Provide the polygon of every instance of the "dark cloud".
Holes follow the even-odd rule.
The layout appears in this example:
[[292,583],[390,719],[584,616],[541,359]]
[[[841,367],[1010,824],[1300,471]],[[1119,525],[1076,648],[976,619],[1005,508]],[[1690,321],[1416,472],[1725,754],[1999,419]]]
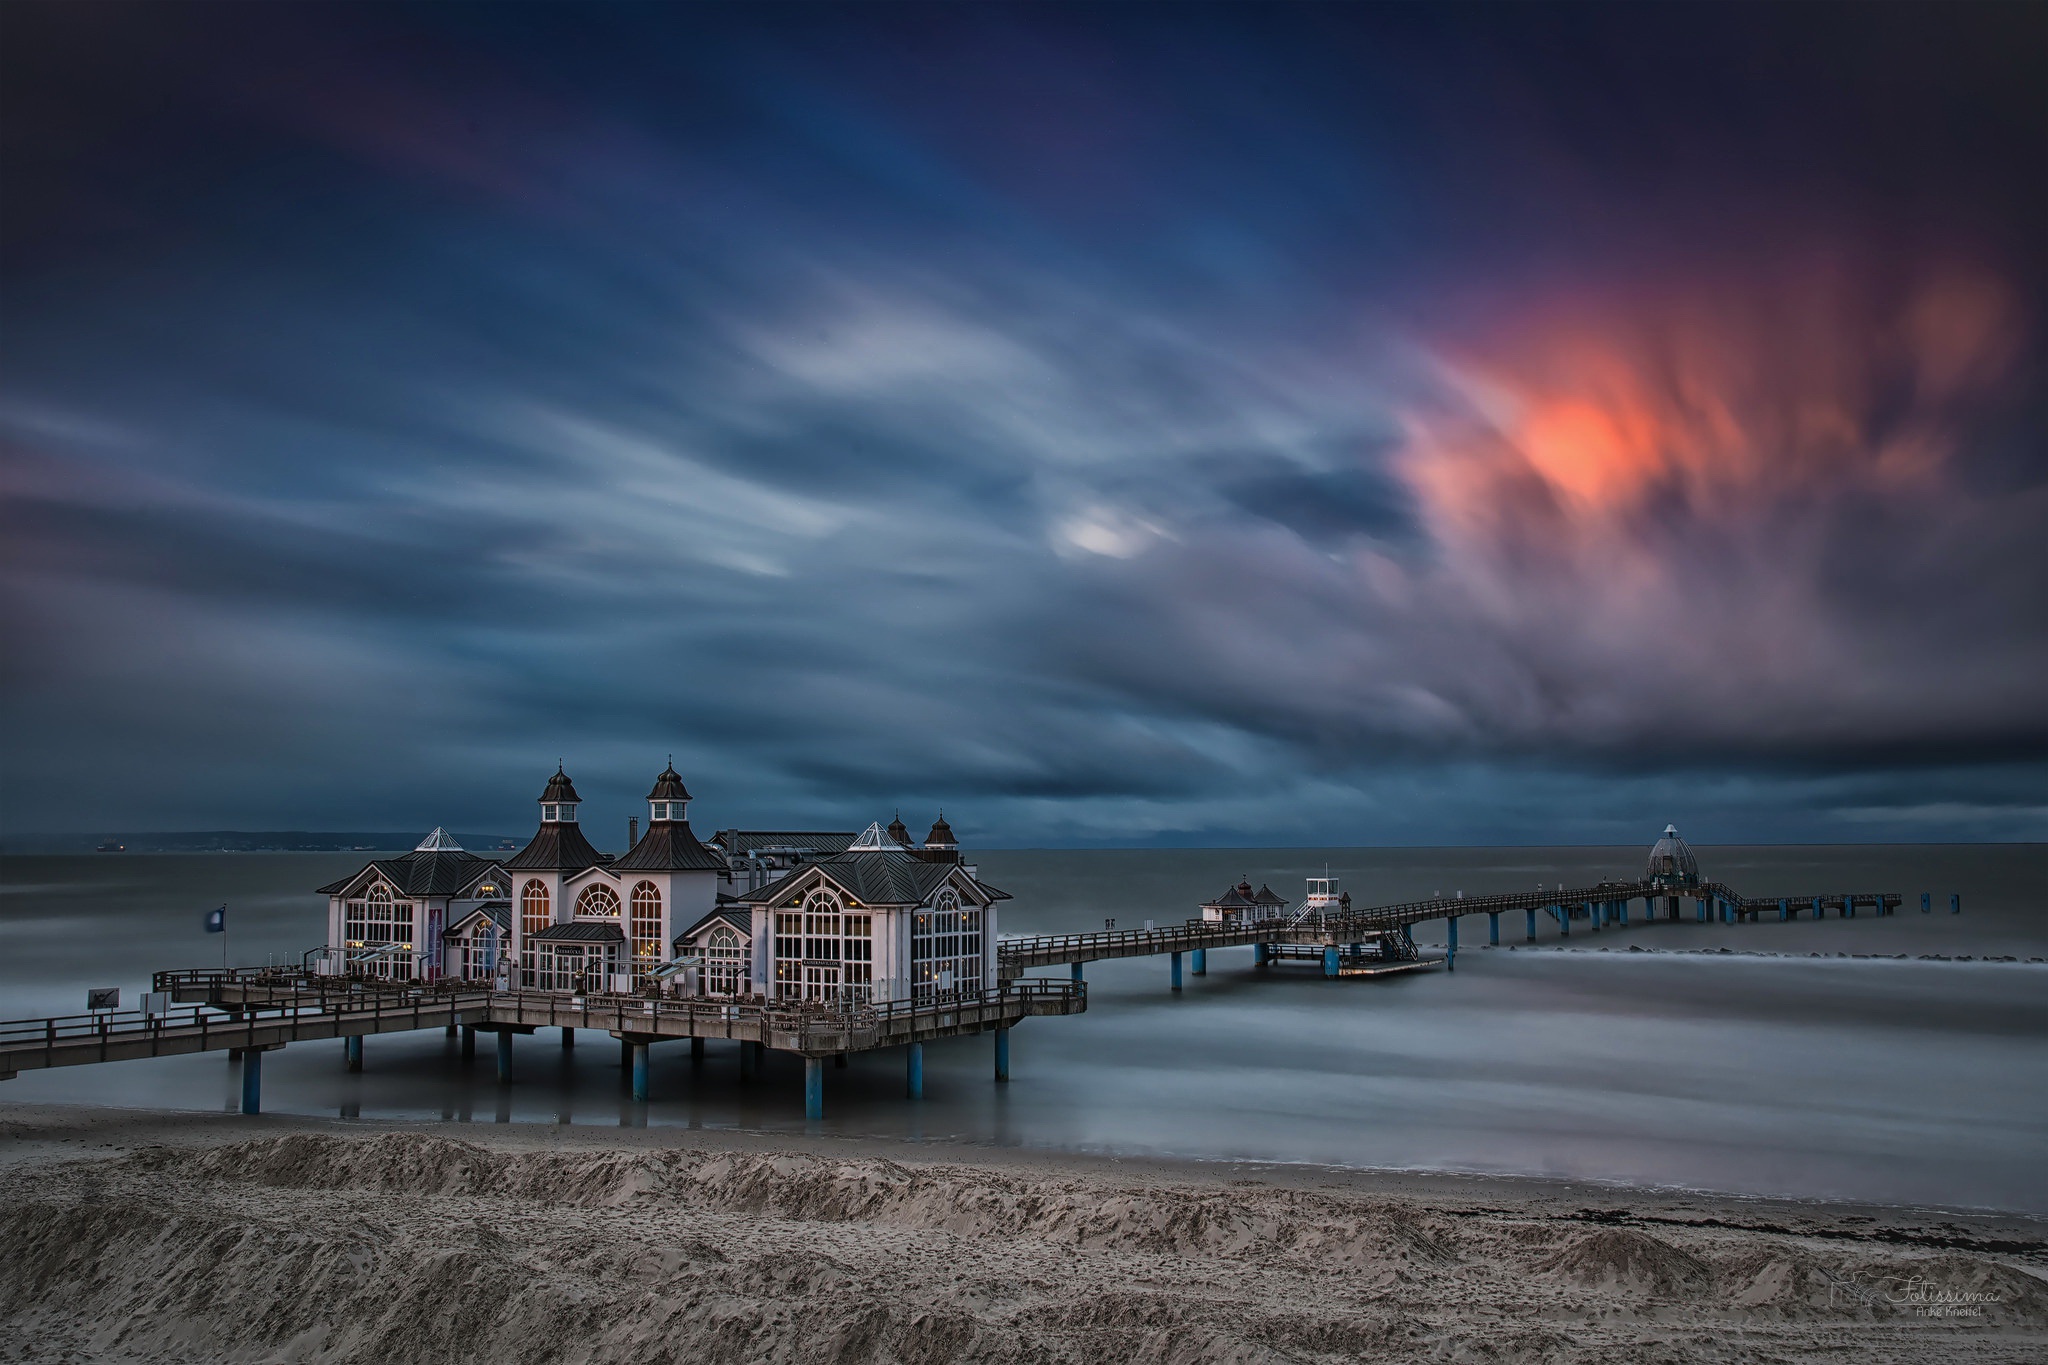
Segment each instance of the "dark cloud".
[[2037,837],[2048,757],[2041,427],[2044,201],[2038,109],[2044,19],[2020,7],[1825,10],[1204,8],[1176,18],[1117,8],[275,8],[10,6],[1,13],[0,625],[12,827],[519,825],[546,765],[566,758],[596,808],[628,812],[671,749],[715,822],[841,824],[937,806],[980,842],[1625,840],[1674,815],[1724,838]]

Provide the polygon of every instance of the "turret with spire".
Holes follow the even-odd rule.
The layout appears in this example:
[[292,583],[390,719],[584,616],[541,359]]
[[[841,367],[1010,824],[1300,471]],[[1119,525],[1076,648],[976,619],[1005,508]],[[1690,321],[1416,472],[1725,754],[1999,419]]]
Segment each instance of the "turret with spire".
[[570,779],[558,762],[557,772],[549,778],[539,799],[540,827],[526,846],[503,864],[508,870],[542,870],[574,872],[594,866],[604,860],[584,836],[578,822],[580,800]]

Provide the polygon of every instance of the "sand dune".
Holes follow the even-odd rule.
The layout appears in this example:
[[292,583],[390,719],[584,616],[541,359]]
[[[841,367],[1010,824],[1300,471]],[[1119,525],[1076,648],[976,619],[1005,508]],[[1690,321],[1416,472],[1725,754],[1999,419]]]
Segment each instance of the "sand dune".
[[41,1361],[706,1362],[1850,1361],[2036,1361],[2048,1357],[2048,1229],[2033,1219],[1650,1195],[1525,1182],[1125,1161],[755,1135],[194,1118],[55,1109],[12,1110],[0,1173],[0,1359]]

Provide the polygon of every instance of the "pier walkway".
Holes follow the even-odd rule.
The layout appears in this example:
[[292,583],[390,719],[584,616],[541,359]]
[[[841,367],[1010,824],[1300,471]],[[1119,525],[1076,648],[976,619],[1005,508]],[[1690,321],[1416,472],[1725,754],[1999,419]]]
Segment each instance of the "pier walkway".
[[1604,882],[1586,887],[1424,900],[1359,909],[1340,914],[1300,914],[1255,921],[1191,921],[1162,927],[1055,935],[1006,935],[998,943],[999,978],[1010,981],[1033,969],[1069,965],[1078,981],[1082,964],[1092,961],[1155,955],[1171,955],[1173,989],[1181,989],[1181,955],[1193,954],[1195,975],[1205,972],[1207,950],[1251,945],[1262,965],[1276,948],[1322,946],[1327,975],[1351,974],[1341,967],[1345,948],[1399,938],[1401,950],[1388,956],[1414,960],[1408,933],[1416,923],[1446,921],[1446,964],[1454,968],[1460,918],[1488,914],[1490,942],[1499,943],[1499,915],[1520,911],[1526,916],[1526,939],[1534,942],[1538,915],[1552,917],[1567,936],[1574,921],[1586,921],[1596,930],[1608,924],[1627,925],[1632,901],[1643,900],[1645,917],[1653,919],[1659,902],[1668,902],[1670,919],[1680,918],[1680,900],[1695,901],[1697,922],[1753,920],[1770,913],[1789,921],[1805,911],[1818,920],[1831,910],[1852,918],[1859,906],[1890,915],[1904,902],[1900,893],[1855,892],[1781,897],[1746,897],[1719,881],[1674,888],[1645,882]]
[[223,1050],[243,1060],[243,1113],[260,1112],[260,1055],[294,1042],[347,1039],[350,1070],[360,1070],[363,1036],[436,1027],[463,1031],[465,1056],[473,1056],[475,1032],[496,1033],[500,1080],[510,1080],[512,1038],[543,1028],[607,1030],[625,1045],[636,1099],[647,1099],[647,1046],[657,1041],[723,1039],[741,1043],[743,1076],[752,1073],[765,1048],[805,1057],[807,1113],[821,1117],[823,1061],[886,1047],[907,1047],[911,1098],[921,1096],[923,1042],[988,1031],[996,1034],[996,1080],[1008,1080],[1008,1030],[1026,1018],[1077,1013],[1086,1009],[1086,986],[1059,980],[1020,981],[994,990],[960,993],[940,1003],[821,1006],[530,991],[502,991],[327,977],[287,969],[251,968],[159,972],[153,984],[187,1007],[160,1013],[130,1011],[0,1022],[0,1081],[27,1070]]

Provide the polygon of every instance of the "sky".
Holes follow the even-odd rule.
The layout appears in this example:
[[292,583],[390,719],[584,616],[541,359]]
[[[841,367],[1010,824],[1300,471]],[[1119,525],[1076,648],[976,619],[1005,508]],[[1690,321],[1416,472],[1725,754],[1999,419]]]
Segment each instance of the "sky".
[[12,832],[225,828],[525,830],[546,776],[566,764],[607,847],[672,754],[702,827],[828,828],[944,814],[968,846],[1646,843],[1670,820],[1699,842],[2042,839],[2048,830],[2048,269],[2048,9],[2038,5],[322,6],[0,5],[0,828]]

